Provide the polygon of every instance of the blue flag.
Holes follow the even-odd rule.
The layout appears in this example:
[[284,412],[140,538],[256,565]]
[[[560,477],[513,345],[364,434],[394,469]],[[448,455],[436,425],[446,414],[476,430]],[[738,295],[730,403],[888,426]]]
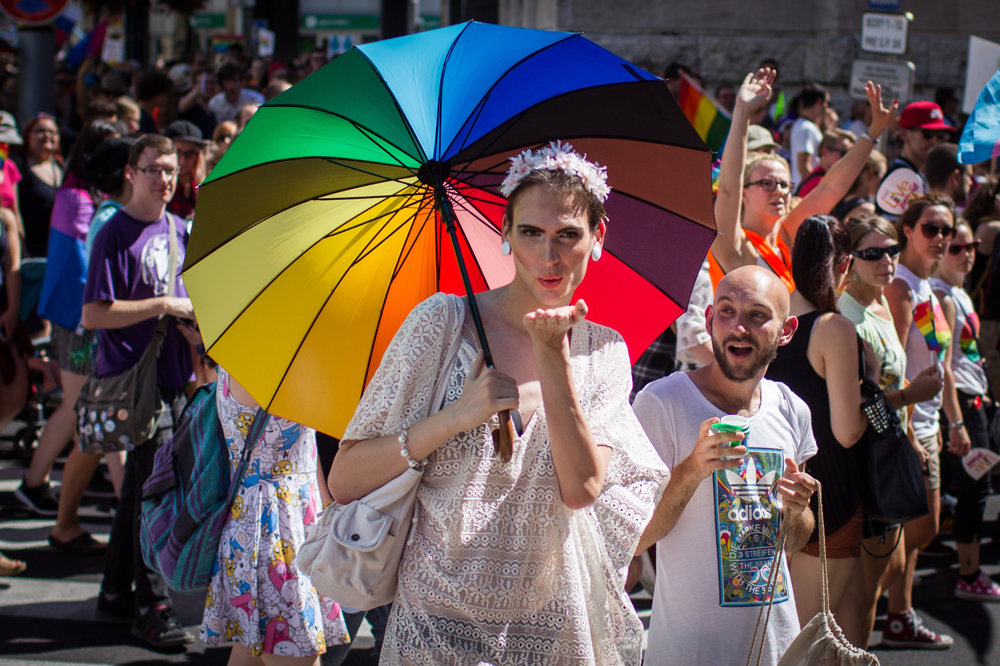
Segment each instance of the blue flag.
[[1000,156],[1000,70],[998,70],[980,93],[972,113],[967,122],[959,143],[958,161],[963,164],[976,164]]

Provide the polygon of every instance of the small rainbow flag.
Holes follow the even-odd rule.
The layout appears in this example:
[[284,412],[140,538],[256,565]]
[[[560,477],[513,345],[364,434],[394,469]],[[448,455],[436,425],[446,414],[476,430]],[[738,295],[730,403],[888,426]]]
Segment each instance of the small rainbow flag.
[[935,300],[927,301],[914,305],[913,316],[914,323],[924,338],[929,350],[936,354],[939,359],[943,357],[944,352],[951,340],[951,334],[939,304]]
[[681,85],[677,101],[682,111],[691,123],[699,135],[714,153],[720,154],[725,143],[731,123],[731,116],[721,108],[717,101],[705,92],[687,75],[682,73]]
[[9,154],[9,144],[0,142],[0,168],[2,168]]

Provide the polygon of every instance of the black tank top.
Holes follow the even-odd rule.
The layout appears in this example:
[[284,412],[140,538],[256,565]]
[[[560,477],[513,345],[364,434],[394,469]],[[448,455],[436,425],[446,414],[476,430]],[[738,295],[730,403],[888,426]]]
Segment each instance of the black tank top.
[[[798,328],[790,343],[779,348],[777,357],[770,365],[766,373],[768,379],[783,382],[808,404],[811,412],[813,433],[818,447],[816,455],[807,461],[807,472],[823,484],[825,532],[828,536],[844,526],[855,513],[862,500],[862,491],[855,447],[847,450],[836,439],[832,430],[829,397],[826,380],[817,374],[808,360],[807,351],[813,328],[820,313],[814,311],[798,317]],[[812,497],[813,512],[817,511],[817,496]],[[815,529],[811,541],[819,539]]]

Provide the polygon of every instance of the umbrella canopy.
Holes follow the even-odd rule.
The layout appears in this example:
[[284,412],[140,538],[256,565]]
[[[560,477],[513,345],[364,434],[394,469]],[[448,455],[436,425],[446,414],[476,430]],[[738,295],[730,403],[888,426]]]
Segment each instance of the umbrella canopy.
[[587,299],[592,320],[614,327],[625,336],[634,359],[684,308],[699,268],[715,235],[710,178],[710,152],[684,117],[661,80],[577,35],[470,23],[356,47],[261,107],[201,187],[183,275],[210,355],[232,373],[260,403],[275,413],[340,437],[388,342],[413,306],[436,291],[463,293],[463,278],[439,208],[453,209],[459,249],[474,293],[509,283],[515,271],[511,259],[500,255],[500,225],[506,202],[498,190],[513,154],[556,138],[570,141],[577,150],[607,167],[612,192],[606,204],[609,217],[604,259],[592,265],[576,296]]
[[958,161],[964,164],[976,164],[994,158],[1000,157],[1000,70],[998,70],[981,91],[974,109],[967,122],[959,143]]

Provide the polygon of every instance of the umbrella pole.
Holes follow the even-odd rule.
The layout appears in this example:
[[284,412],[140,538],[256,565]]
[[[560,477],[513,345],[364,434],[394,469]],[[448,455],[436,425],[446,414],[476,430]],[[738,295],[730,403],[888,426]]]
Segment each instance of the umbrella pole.
[[[435,184],[434,191],[439,211],[444,219],[446,230],[451,240],[468,299],[470,311],[480,345],[484,352],[485,365],[490,368],[495,368],[495,366],[471,283],[457,236],[456,218],[444,184]],[[513,428],[508,410],[503,410],[498,413],[500,429],[493,432],[495,449],[504,462],[511,460],[513,444]]]

